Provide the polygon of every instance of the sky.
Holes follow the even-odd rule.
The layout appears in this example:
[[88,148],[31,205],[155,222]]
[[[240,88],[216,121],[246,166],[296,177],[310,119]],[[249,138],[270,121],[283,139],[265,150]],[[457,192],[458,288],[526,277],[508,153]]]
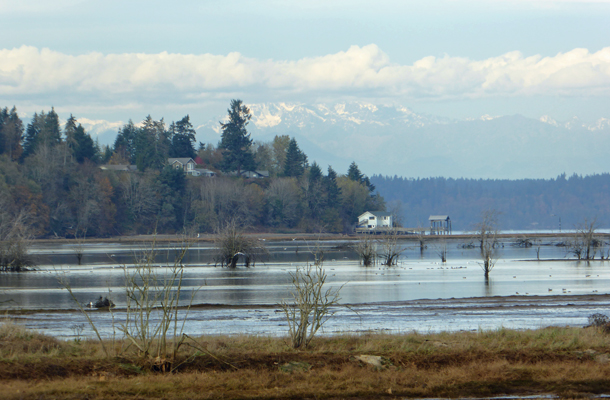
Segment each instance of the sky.
[[403,105],[417,112],[461,119],[490,115],[521,115],[536,118],[546,114],[561,122],[576,116],[589,122],[610,115],[610,1],[496,0],[432,0],[428,1],[392,0],[307,0],[303,1],[269,0],[129,1],[99,0],[0,0],[0,107],[16,105],[21,114],[54,108],[64,118],[72,112],[76,117],[112,121],[142,120],[149,113],[156,119],[177,120],[188,113],[195,123],[202,123],[224,112],[233,97],[249,103],[271,102],[324,103],[355,101]]

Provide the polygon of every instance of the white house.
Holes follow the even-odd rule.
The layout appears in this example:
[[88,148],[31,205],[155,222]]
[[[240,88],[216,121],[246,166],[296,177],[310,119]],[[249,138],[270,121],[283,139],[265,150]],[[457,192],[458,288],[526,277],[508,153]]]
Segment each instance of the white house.
[[198,176],[200,175],[200,172],[195,170],[195,165],[196,165],[195,161],[191,158],[168,158],[167,163],[173,168],[178,169],[182,169],[187,175]]
[[378,229],[379,228],[391,228],[393,225],[392,217],[391,213],[378,211],[369,212],[367,211],[358,217],[358,228]]

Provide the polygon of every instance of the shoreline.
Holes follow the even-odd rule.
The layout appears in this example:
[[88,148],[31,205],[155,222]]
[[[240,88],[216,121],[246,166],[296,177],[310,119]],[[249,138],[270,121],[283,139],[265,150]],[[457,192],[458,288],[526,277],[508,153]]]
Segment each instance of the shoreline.
[[[431,311],[446,310],[450,309],[455,311],[468,310],[477,310],[484,311],[503,310],[509,307],[515,309],[529,308],[534,307],[540,309],[556,307],[575,307],[605,303],[610,304],[610,293],[598,293],[600,294],[529,295],[491,296],[459,298],[439,298],[433,299],[425,298],[412,300],[362,303],[348,303],[340,304],[334,308],[359,309],[384,307],[391,308],[419,309],[424,308]],[[179,306],[179,310],[203,311],[208,310],[243,310],[247,311],[256,310],[280,310],[280,304],[247,304],[241,305],[200,303],[189,306]],[[22,316],[44,314],[81,314],[81,310],[77,308],[69,309],[7,309],[3,310],[6,315]],[[108,313],[108,309],[85,309],[86,313],[103,314]],[[112,312],[119,313],[125,312],[125,308],[117,307],[112,309]]]
[[[198,234],[200,237],[187,236],[176,234],[151,234],[115,236],[103,238],[86,238],[82,239],[68,238],[39,238],[30,240],[32,244],[93,243],[148,243],[153,242],[168,243],[186,241],[193,243],[202,242],[214,242],[216,234]],[[354,241],[367,236],[353,233],[349,234],[329,233],[322,234],[301,232],[287,233],[245,232],[245,235],[271,241],[297,240],[302,241],[312,240],[329,241]],[[573,238],[575,234],[571,232],[541,233],[534,232],[530,233],[501,233],[496,236],[500,239],[515,239],[526,238],[531,239],[554,238]],[[425,241],[435,241],[442,240],[455,241],[471,239],[476,239],[476,234],[463,234],[440,235],[425,235]],[[398,238],[410,241],[419,241],[418,235],[399,235]],[[596,233],[595,235],[602,238],[609,239],[610,233]],[[373,235],[373,237],[383,237],[386,235]]]

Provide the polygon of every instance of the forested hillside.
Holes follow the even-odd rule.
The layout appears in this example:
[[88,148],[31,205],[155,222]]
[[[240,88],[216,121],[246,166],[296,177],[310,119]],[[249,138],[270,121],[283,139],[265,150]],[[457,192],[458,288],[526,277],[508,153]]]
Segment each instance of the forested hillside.
[[[195,144],[195,132],[188,116],[167,126],[163,119],[157,121],[148,116],[139,125],[130,121],[119,129],[114,145],[101,148],[72,115],[62,127],[55,111],[36,113],[26,127],[14,107],[0,109],[0,240],[16,235],[30,234],[39,237],[88,237],[148,233],[213,232],[232,220],[246,229],[279,231],[293,229],[315,232],[337,232],[350,231],[358,215],[367,210],[385,210],[384,201],[354,162],[344,176],[329,167],[324,171],[301,151],[295,139],[287,136],[276,136],[271,142],[255,142],[246,128],[252,115],[240,100],[233,100],[230,105],[227,122],[221,123],[222,139],[218,144]],[[167,162],[168,157],[193,157],[202,164],[197,166],[217,172],[215,177],[187,176],[182,169],[172,169]],[[246,179],[239,176],[240,171],[268,170],[269,178]],[[132,170],[118,171],[99,169],[102,164],[138,166]]]
[[496,180],[454,179],[439,178],[414,179],[399,177],[384,177],[377,175],[371,176],[371,181],[384,196],[390,208],[400,209],[403,216],[403,224],[408,227],[427,226],[430,214],[441,214],[450,216],[454,230],[470,230],[479,219],[482,211],[493,209],[499,211],[499,226],[501,230],[516,229],[558,229],[560,218],[563,229],[572,229],[584,219],[596,220],[599,227],[609,227],[610,203],[610,173],[582,177],[575,175],[568,178],[563,174],[554,179]]

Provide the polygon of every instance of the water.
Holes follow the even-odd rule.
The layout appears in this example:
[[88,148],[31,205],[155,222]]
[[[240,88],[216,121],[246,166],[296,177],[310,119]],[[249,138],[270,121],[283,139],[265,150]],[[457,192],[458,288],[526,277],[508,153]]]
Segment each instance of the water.
[[[313,244],[300,240],[266,242],[272,257],[252,268],[227,269],[214,266],[212,246],[204,243],[190,248],[184,258],[186,264],[181,301],[185,306],[193,299],[186,329],[188,333],[280,335],[286,333],[286,324],[277,304],[291,298],[291,273],[313,261],[315,250],[323,251],[328,287],[341,289],[341,303],[351,308],[340,308],[325,328],[325,333],[377,331],[401,332],[413,330],[422,331],[492,329],[503,326],[513,328],[535,328],[551,325],[585,325],[587,316],[595,312],[605,312],[610,299],[610,270],[607,261],[584,262],[565,261],[565,248],[550,245],[552,239],[543,239],[548,244],[540,248],[540,258],[553,261],[537,261],[535,248],[516,248],[505,242],[489,281],[485,281],[478,259],[479,249],[461,249],[462,242],[447,239],[447,263],[441,263],[438,252],[443,244],[431,242],[423,253],[411,242],[404,242],[406,250],[395,267],[376,266],[367,268],[360,266],[356,254],[339,241],[324,242],[319,249]],[[133,262],[147,250],[141,245],[116,244],[86,244],[81,266],[77,265],[76,247],[68,245],[40,245],[31,250],[38,262],[38,271],[26,273],[6,273],[0,275],[0,299],[3,309],[33,311],[25,315],[12,316],[30,327],[63,337],[73,336],[85,319],[78,310],[78,305],[62,285],[69,284],[77,300],[84,304],[106,295],[117,304],[116,312],[89,311],[107,337],[112,333],[112,317],[116,323],[124,319],[125,296],[124,292],[125,272],[133,272]],[[175,257],[175,246],[157,247],[156,265],[168,266]],[[166,273],[168,267],[159,267],[158,274]],[[85,335],[92,332],[86,326]]]

